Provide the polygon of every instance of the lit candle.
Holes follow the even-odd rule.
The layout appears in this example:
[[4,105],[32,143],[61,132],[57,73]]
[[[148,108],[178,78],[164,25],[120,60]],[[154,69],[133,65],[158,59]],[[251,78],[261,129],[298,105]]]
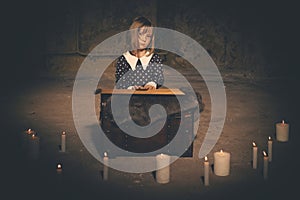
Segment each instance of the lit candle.
[[230,153],[226,152],[225,153],[222,149],[220,152],[215,152],[214,155],[214,173],[218,176],[225,176],[229,175],[230,171]]
[[272,160],[272,144],[273,142],[271,137],[269,135],[268,140],[268,154],[269,162],[273,161]]
[[268,161],[269,163],[268,155],[265,150],[264,152],[263,150],[263,158],[264,162],[263,169],[263,176],[265,180],[268,178]]
[[56,167],[57,174],[61,174],[62,172],[62,164],[60,163],[58,163]]
[[205,156],[204,165],[204,185],[207,186],[209,185],[209,162],[207,156]]
[[23,151],[27,153],[28,148],[29,144],[29,139],[30,141],[31,134],[36,133],[31,129],[27,129],[29,130],[24,131],[24,133],[22,133],[21,143],[21,147],[25,150]]
[[159,183],[164,184],[169,182],[170,180],[170,156],[165,154],[162,154],[162,153],[156,156],[156,169],[157,167],[156,176],[156,181]]
[[35,133],[33,130],[29,128],[26,132],[27,134],[31,134]]
[[30,158],[35,160],[38,159],[39,155],[39,138],[36,133],[33,133],[29,139],[28,153],[29,157]]
[[289,138],[289,124],[285,123],[283,119],[281,123],[277,123],[276,126],[276,137],[277,141],[283,142],[287,142]]
[[103,180],[108,180],[108,157],[107,152],[104,152],[103,163]]
[[65,152],[66,150],[66,133],[64,130],[61,135],[61,152]]
[[251,143],[253,144],[253,154],[252,152],[253,156],[252,165],[253,169],[257,169],[257,158],[258,148],[255,142]]

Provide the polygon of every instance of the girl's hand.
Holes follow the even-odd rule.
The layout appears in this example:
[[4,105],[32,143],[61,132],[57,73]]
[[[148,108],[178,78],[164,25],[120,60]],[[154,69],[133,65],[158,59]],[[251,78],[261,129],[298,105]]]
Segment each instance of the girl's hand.
[[151,85],[146,85],[145,84],[144,89],[151,90],[155,90],[157,88],[155,86]]

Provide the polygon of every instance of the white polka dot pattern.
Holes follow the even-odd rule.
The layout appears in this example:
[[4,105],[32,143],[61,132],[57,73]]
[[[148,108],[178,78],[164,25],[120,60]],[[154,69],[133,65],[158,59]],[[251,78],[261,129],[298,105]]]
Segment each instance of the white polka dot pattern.
[[140,60],[137,62],[135,70],[132,70],[129,64],[126,59],[123,55],[119,57],[116,66],[115,79],[116,77],[116,88],[121,89],[126,89],[130,86],[143,86],[147,83],[150,82],[154,82],[158,85],[156,86],[159,87],[163,84],[164,80],[163,73],[163,67],[161,58],[156,54],[153,54],[153,55],[146,69],[143,69],[142,65]]

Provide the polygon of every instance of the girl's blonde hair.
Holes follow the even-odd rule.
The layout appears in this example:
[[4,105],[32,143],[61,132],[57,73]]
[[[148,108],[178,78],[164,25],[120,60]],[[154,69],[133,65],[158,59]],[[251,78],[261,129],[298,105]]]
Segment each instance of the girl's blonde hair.
[[[134,19],[129,29],[130,31],[130,41],[132,53],[136,53],[138,49],[138,36],[140,28],[145,27],[152,27],[152,24],[150,20],[142,16],[139,16]],[[147,56],[152,54],[154,51],[154,33],[152,28],[150,29],[146,29],[146,31],[152,30],[151,31],[152,36],[151,41],[147,49],[148,53]]]

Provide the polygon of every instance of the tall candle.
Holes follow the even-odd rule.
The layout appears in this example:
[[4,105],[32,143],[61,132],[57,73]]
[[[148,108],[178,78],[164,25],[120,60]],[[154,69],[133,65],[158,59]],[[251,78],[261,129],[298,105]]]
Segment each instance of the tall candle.
[[289,124],[285,123],[283,119],[281,123],[277,123],[276,126],[276,137],[277,141],[283,142],[287,142],[289,138]]
[[271,137],[269,135],[268,140],[268,157],[270,163],[272,160],[272,144],[273,142]]
[[230,173],[230,153],[226,152],[225,153],[222,149],[220,152],[215,152],[214,155],[214,173],[218,176],[228,176]]
[[65,152],[66,150],[66,133],[64,130],[61,135],[61,152]]
[[253,144],[253,149],[252,147],[253,151],[252,149],[253,153],[251,154],[253,154],[252,165],[253,169],[257,169],[257,158],[258,148],[255,142],[251,143]]
[[33,133],[29,139],[29,145],[28,152],[29,158],[34,159],[34,160],[38,159],[39,155],[39,147],[40,149],[39,142],[39,137],[35,134],[37,133]]
[[108,180],[108,165],[109,159],[108,161],[108,156],[107,152],[104,152],[103,163],[103,180]]
[[204,167],[204,185],[207,186],[209,185],[209,162],[207,156],[205,156]]
[[269,160],[268,155],[265,150],[264,152],[263,150],[263,162],[264,160],[263,164],[264,162],[263,169],[263,176],[265,180],[268,178],[268,164]]
[[156,169],[157,167],[156,176],[156,181],[159,183],[164,184],[169,182],[170,180],[170,165],[169,167],[170,161],[170,156],[165,154],[160,154],[156,156]]

